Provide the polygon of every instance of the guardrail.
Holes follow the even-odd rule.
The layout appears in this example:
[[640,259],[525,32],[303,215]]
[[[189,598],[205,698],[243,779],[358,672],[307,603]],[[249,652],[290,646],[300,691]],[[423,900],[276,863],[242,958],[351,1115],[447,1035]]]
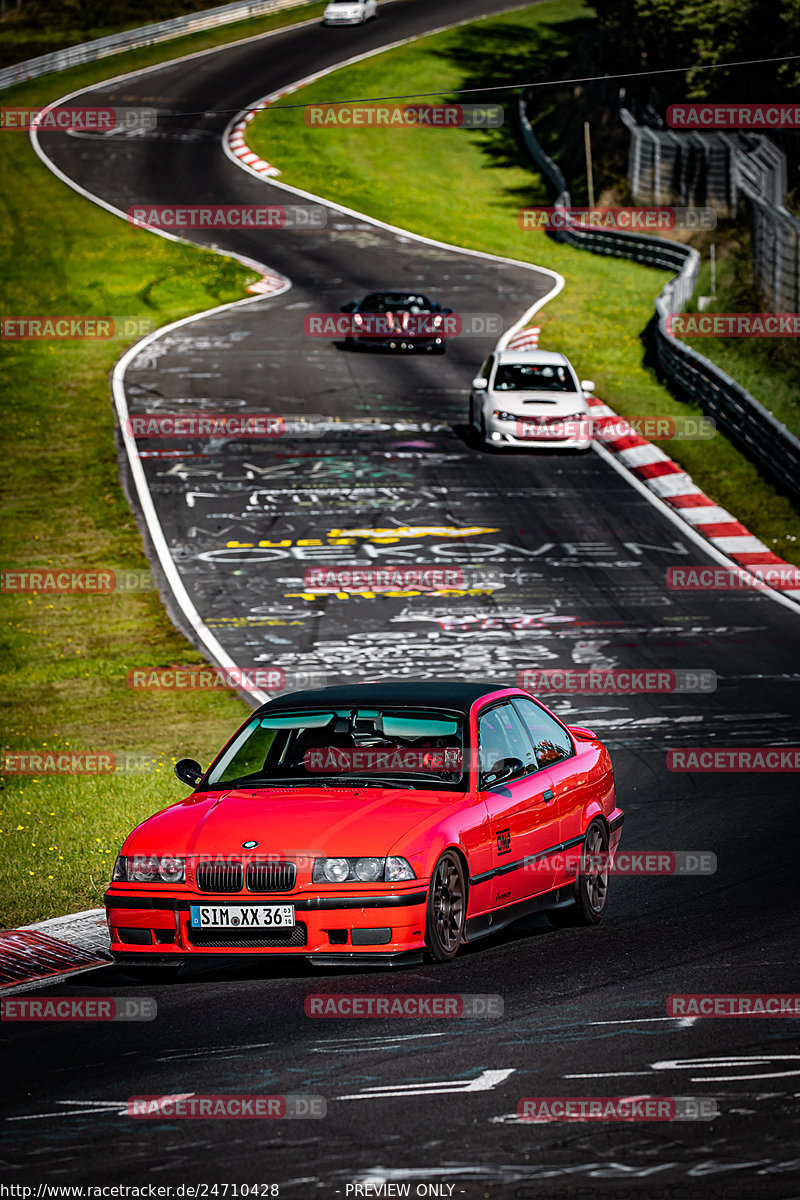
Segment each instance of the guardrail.
[[237,0],[237,2],[159,22],[82,43],[14,64],[0,70],[0,90],[22,82],[129,50],[155,44],[187,34],[294,7],[306,7],[313,0]]
[[[658,237],[572,227],[552,232],[553,239],[599,254],[629,259],[647,265],[676,271],[655,299],[655,348],[660,369],[671,385],[683,391],[700,406],[739,447],[796,500],[800,500],[800,441],[751,394],[712,362],[666,331],[666,319],[671,314],[681,312],[695,290],[701,257],[693,247]],[[571,201],[562,172],[539,144],[527,115],[527,99],[524,90],[519,96],[519,121],[524,144],[555,196],[554,206],[569,209]]]

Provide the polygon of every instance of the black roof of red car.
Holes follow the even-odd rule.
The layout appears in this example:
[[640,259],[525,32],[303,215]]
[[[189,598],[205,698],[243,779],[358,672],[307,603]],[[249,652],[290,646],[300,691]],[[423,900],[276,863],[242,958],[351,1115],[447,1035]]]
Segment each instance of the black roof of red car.
[[393,706],[405,707],[444,708],[467,713],[475,701],[486,695],[514,686],[496,681],[388,681],[356,684],[344,684],[283,694],[269,701],[256,711],[262,713],[323,706],[342,707],[349,705],[376,707]]

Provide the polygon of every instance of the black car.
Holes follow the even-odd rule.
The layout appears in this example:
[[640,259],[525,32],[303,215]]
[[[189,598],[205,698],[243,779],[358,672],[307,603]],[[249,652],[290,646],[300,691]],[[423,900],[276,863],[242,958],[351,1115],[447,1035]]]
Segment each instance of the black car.
[[342,306],[340,311],[352,314],[352,324],[344,344],[350,348],[368,346],[372,348],[445,354],[446,338],[457,333],[457,318],[451,315],[453,310],[432,302],[423,294],[399,290],[369,293],[361,302],[352,301]]

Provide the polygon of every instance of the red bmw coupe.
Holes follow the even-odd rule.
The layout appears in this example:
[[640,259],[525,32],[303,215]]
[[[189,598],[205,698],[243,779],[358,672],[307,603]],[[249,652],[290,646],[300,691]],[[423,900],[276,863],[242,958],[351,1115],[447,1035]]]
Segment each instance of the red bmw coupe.
[[338,686],[286,694],[263,705],[249,717],[205,772],[194,760],[180,760],[174,771],[193,793],[147,819],[125,839],[105,900],[114,958],[126,972],[141,978],[167,977],[190,959],[248,954],[304,956],[316,965],[362,964],[385,965],[453,959],[461,945],[487,935],[532,912],[546,910],[555,923],[597,924],[608,899],[608,856],[619,844],[622,822],[609,752],[589,729],[566,726],[530,693],[489,683],[389,682]]

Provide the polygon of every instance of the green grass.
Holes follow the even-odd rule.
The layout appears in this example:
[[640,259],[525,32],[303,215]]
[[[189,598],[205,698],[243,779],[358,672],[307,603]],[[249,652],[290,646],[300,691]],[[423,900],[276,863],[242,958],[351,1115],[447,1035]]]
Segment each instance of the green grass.
[[[308,127],[304,120],[302,105],[380,96],[434,93],[451,100],[456,89],[486,87],[501,80],[535,78],[540,69],[567,77],[577,35],[585,33],[594,13],[578,0],[550,1],[430,37],[335,72],[283,100],[253,120],[248,136],[251,147],[281,169],[283,181],[324,196],[385,221],[457,245],[485,250],[556,269],[567,278],[565,290],[534,319],[542,328],[541,346],[566,352],[582,376],[595,379],[598,394],[623,416],[654,414],[696,415],[700,409],[674,399],[646,364],[642,334],[653,315],[653,301],[669,274],[557,244],[540,232],[522,232],[515,217],[522,205],[548,203],[543,182],[532,170],[514,135],[513,97],[495,92],[489,98],[506,104],[506,125],[499,130]],[[662,442],[664,450],[684,466],[715,501],[732,512],[769,546],[792,562],[800,562],[800,516],[789,500],[762,478],[754,465],[719,434],[711,442]],[[539,119],[546,122],[550,101],[542,88]],[[480,92],[464,99],[480,100]]]
[[[3,776],[0,800],[0,925],[11,926],[100,904],[117,848],[130,828],[188,790],[171,775],[172,760],[185,754],[207,761],[249,710],[236,693],[136,693],[126,687],[130,667],[197,663],[201,656],[171,624],[156,591],[92,596],[0,594],[3,641],[2,744],[4,751],[66,749],[152,755],[150,768],[107,776]],[[0,559],[4,568],[67,567],[147,569],[141,538],[119,483],[108,375],[125,342],[4,342],[0,348],[0,389],[3,417],[3,524]],[[253,274],[235,261],[132,228],[62,185],[37,159],[26,136],[0,137],[0,168],[7,183],[0,201],[5,236],[0,254],[3,314],[127,315],[150,318],[157,326],[245,295]],[[105,77],[301,18],[295,11],[131,53],[5,91],[2,103],[40,105]],[[302,20],[322,9],[321,4],[302,9]]]
[[[715,338],[703,337],[682,339],[691,347],[711,360],[741,384],[796,436],[800,436],[800,342],[793,338]],[[716,298],[707,312],[761,312],[764,303],[752,281],[752,265],[749,230],[743,234],[741,225],[723,228],[718,235],[708,234],[706,240],[715,242],[717,255]],[[697,312],[697,296],[710,293],[710,262],[705,252],[694,298],[687,307],[687,311]]]

